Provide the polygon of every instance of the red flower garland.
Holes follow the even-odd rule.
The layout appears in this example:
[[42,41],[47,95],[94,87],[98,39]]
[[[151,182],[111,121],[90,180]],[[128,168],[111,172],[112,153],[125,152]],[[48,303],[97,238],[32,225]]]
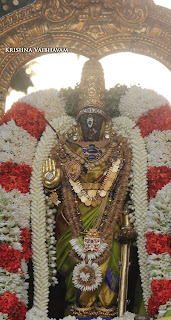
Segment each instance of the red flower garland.
[[28,262],[32,255],[32,253],[30,249],[31,246],[31,242],[30,233],[28,229],[24,228],[25,229],[21,229],[21,240],[20,242],[23,248],[22,254],[22,258],[26,259],[25,260],[25,262]]
[[25,318],[27,310],[26,306],[22,301],[21,303],[14,293],[6,292],[5,292],[3,296],[0,296],[0,312],[5,313],[3,314],[7,313],[8,315],[9,320],[25,320]]
[[171,236],[168,234],[155,234],[154,232],[150,232],[147,234],[145,234],[146,240],[147,238],[146,248],[149,255],[153,254],[153,253],[158,255],[159,254],[163,254],[161,253],[168,252],[170,255],[171,253],[171,248],[170,250],[171,240]]
[[21,240],[20,242],[23,248],[23,250],[21,251],[13,249],[13,246],[9,247],[8,244],[1,244],[0,242],[0,266],[7,270],[8,271],[16,273],[18,273],[18,270],[21,266],[21,259],[23,259],[24,258],[27,263],[30,258],[31,258],[32,254],[31,250],[30,249],[31,242],[30,235],[30,231],[25,228],[26,229],[21,229]]
[[146,113],[143,113],[136,122],[136,123],[139,127],[140,128],[142,137],[148,136],[154,129],[162,131],[165,130],[171,130],[171,109],[166,103],[166,105],[159,108],[154,109],[150,110]]
[[164,279],[162,280],[153,280],[151,284],[152,295],[148,302],[148,312],[150,317],[157,314],[159,309],[160,305],[163,305],[170,299],[171,295],[171,280],[168,280]]
[[156,195],[158,190],[162,189],[163,186],[167,184],[171,181],[171,169],[165,166],[161,166],[159,167],[150,167],[150,170],[149,168],[147,176],[148,180],[148,184],[149,188],[148,187],[149,198],[154,198]]
[[4,245],[0,243],[0,267],[2,267],[8,271],[15,272],[13,273],[18,273],[18,268],[20,268],[21,264],[22,252],[18,250],[14,250],[12,246],[11,248],[6,244]]
[[19,102],[15,102],[12,106],[4,115],[2,119],[2,124],[6,123],[12,119],[16,121],[16,125],[21,127],[30,133],[30,135],[34,137],[39,140],[42,134],[45,129],[45,127],[44,112],[40,110],[25,103]]
[[27,193],[29,190],[30,178],[32,170],[32,169],[29,165],[23,164],[17,164],[10,162],[2,162],[0,166],[0,183],[2,187],[3,188],[8,192],[14,189],[17,189],[23,193]]

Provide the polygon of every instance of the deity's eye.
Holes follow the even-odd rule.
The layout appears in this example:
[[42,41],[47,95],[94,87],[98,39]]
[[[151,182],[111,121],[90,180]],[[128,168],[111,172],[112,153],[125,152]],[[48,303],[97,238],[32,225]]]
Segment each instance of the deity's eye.
[[89,115],[87,119],[87,124],[88,128],[92,128],[94,120],[92,116],[93,115]]

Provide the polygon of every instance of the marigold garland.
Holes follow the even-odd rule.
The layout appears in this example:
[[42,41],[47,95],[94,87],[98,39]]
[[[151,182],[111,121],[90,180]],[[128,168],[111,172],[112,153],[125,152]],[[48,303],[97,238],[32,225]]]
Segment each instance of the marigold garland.
[[5,292],[3,296],[0,296],[0,312],[7,314],[8,314],[8,316],[9,320],[16,320],[20,319],[21,320],[25,320],[25,316],[27,311],[27,309],[24,303],[19,301],[19,300],[13,292],[13,294],[9,292]]
[[140,128],[142,137],[146,137],[149,134],[154,130],[159,130],[161,131],[166,130],[170,130],[171,128],[171,108],[170,108],[167,103],[166,105],[156,109],[150,110],[146,113],[139,117],[139,118],[136,122],[136,123],[139,127]]
[[150,232],[147,234],[145,234],[146,240],[147,238],[146,248],[149,255],[150,255],[153,253],[159,255],[157,254],[161,254],[167,252],[170,254],[171,254],[171,248],[170,250],[171,240],[171,236],[168,234],[155,234],[154,232]]
[[25,103],[19,102],[15,102],[12,106],[6,113],[2,118],[2,124],[6,123],[12,119],[16,121],[16,125],[21,127],[30,133],[30,135],[34,137],[39,140],[42,134],[45,129],[45,127],[44,112],[40,110]]
[[165,166],[160,166],[162,167],[150,167],[147,174],[148,182],[148,186],[149,186],[148,190],[149,198],[154,198],[156,195],[158,190],[162,189],[162,187],[169,183],[171,180],[171,169]]
[[32,169],[29,165],[23,164],[17,164],[10,162],[5,162],[7,163],[2,162],[0,166],[0,174],[1,186],[8,192],[14,189],[16,189],[22,192],[23,193],[27,193],[29,190],[30,180]]

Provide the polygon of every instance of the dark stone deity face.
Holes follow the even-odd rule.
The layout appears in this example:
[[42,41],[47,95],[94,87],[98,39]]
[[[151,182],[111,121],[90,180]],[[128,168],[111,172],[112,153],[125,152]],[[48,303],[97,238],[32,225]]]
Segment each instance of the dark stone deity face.
[[83,139],[85,141],[99,141],[102,127],[102,124],[104,120],[104,118],[102,115],[96,114],[84,114],[80,116],[79,121],[81,127]]

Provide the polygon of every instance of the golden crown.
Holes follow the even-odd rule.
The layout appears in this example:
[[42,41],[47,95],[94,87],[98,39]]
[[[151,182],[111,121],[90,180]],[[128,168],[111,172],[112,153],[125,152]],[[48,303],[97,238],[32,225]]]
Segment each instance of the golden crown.
[[104,74],[103,69],[101,63],[97,60],[98,59],[92,58],[86,62],[83,67],[82,72],[80,85],[80,89],[78,107],[78,119],[82,114],[87,113],[95,113],[100,114],[106,117],[106,115],[104,111],[105,105],[105,87]]

